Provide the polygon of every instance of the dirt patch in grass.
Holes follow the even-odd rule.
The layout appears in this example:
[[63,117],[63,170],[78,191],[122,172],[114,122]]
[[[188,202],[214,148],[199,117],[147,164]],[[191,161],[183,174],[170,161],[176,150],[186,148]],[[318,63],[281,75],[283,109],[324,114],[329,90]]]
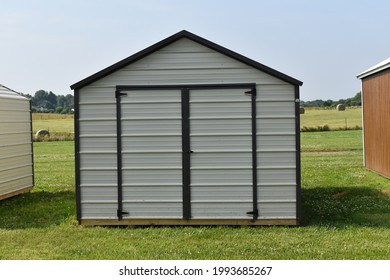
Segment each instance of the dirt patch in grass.
[[382,189],[381,192],[383,194],[390,197],[390,189]]

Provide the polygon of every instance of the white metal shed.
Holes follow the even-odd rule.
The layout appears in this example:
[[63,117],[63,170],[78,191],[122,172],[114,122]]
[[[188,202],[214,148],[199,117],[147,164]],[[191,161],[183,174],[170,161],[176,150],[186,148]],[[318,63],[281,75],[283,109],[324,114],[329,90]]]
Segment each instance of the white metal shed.
[[34,183],[33,162],[32,129],[31,109],[30,100],[24,97],[10,89],[4,86],[0,85],[0,121],[1,125],[0,136],[0,200],[19,194],[30,191],[33,187]]
[[300,148],[299,125],[299,88],[302,82],[189,32],[181,31],[71,86],[75,97],[75,132],[77,215],[80,224],[99,225],[215,225],[219,224],[236,225],[298,225],[300,217]]

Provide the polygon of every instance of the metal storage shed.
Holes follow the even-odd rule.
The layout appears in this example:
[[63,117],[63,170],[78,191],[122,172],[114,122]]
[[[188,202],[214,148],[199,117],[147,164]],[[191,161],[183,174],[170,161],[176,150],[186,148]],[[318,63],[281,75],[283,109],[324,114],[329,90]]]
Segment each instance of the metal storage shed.
[[362,80],[362,94],[363,116],[364,159],[364,163],[366,168],[376,172],[386,177],[390,178],[390,128],[389,124],[390,114],[390,58],[360,73],[357,77]]
[[189,32],[181,31],[71,86],[75,97],[75,127],[77,216],[81,225],[238,225],[298,225],[300,215],[300,146],[299,123],[299,87],[302,82]]
[[1,125],[0,138],[0,200],[19,194],[30,191],[33,187],[34,183],[33,166],[32,128],[30,100],[20,95],[7,87],[0,85],[0,121]]

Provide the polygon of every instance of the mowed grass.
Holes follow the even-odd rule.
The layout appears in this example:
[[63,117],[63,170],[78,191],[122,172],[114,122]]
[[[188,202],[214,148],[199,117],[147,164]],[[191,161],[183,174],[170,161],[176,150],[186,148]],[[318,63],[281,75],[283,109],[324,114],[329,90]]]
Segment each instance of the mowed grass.
[[325,109],[319,108],[315,109],[309,108],[305,108],[305,113],[300,115],[301,123],[301,128],[306,127],[311,128],[318,127],[322,127],[327,124],[331,130],[343,129],[348,128],[354,128],[362,126],[362,108],[348,108],[344,111],[338,111],[335,109]]
[[50,142],[34,143],[35,153],[36,186],[33,192],[0,202],[0,259],[390,259],[390,184],[388,180],[364,169],[362,165],[361,131],[341,131],[337,132],[302,133],[302,209],[303,223],[301,227],[142,227],[132,228],[110,227],[84,227],[77,225],[75,204],[74,183],[73,142]]

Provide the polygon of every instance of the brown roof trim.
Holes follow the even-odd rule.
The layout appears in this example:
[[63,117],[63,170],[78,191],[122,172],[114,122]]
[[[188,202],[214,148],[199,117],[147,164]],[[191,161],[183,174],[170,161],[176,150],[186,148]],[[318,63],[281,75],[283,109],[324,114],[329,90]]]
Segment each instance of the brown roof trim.
[[182,38],[187,38],[207,47],[255,68],[291,84],[300,86],[304,83],[300,81],[267,66],[255,61],[235,52],[221,46],[196,35],[185,30],[183,30],[155,44],[140,51],[86,78],[70,86],[72,90],[79,89],[100,79],[132,63],[143,58],[160,49]]

